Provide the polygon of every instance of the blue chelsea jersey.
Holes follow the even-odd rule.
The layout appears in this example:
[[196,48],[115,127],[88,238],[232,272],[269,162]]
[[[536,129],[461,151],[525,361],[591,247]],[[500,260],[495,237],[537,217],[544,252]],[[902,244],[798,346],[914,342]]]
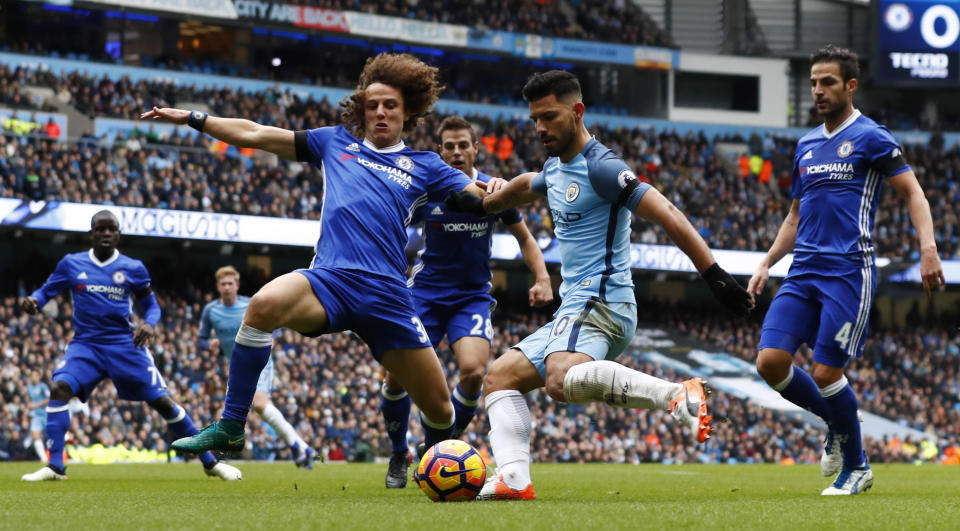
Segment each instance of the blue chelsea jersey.
[[[424,248],[413,267],[408,286],[421,290],[455,289],[459,291],[476,290],[487,291],[491,277],[489,262],[493,226],[498,219],[508,226],[523,221],[517,209],[509,209],[496,215],[480,218],[464,213],[449,212],[442,201],[427,203],[414,214],[414,222],[424,221]],[[488,182],[492,178],[488,175],[477,172],[477,181]]]
[[75,331],[74,340],[119,343],[132,341],[133,319],[133,295],[147,290],[151,283],[150,276],[142,262],[115,251],[112,257],[103,262],[98,260],[91,249],[87,252],[74,253],[65,256],[41,288],[31,294],[41,308],[51,298],[67,288],[72,295],[74,308],[73,320]]
[[532,183],[533,191],[547,196],[561,257],[561,273],[563,280],[559,295],[565,300],[575,297],[597,297],[610,302],[635,302],[631,272],[630,239],[632,213],[650,186],[638,181],[634,173],[625,162],[595,139],[591,139],[579,154],[565,164],[556,156],[546,161],[542,172],[535,177]]
[[412,150],[401,143],[389,148],[378,149],[368,141],[360,141],[341,126],[336,126],[296,132],[295,139],[298,160],[311,162],[320,169],[324,180],[321,218],[315,256],[311,267],[339,268],[362,271],[404,281],[407,263],[403,248],[407,240],[406,227],[410,225],[416,210],[431,201],[443,201],[449,191],[461,190],[471,182],[463,173],[447,165],[436,153]]
[[856,111],[832,132],[827,132],[824,126],[814,129],[798,141],[794,161],[792,197],[799,200],[799,221],[794,252],[794,263],[800,266],[808,265],[830,268],[860,267],[873,264],[874,250],[872,239],[875,216],[885,178],[908,171],[910,167],[904,162],[900,147],[888,130]]

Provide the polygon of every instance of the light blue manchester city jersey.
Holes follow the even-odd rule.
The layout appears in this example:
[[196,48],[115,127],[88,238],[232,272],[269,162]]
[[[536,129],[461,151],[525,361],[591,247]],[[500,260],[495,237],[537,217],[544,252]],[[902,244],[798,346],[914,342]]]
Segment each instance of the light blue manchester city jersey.
[[532,182],[533,191],[547,196],[561,255],[561,273],[563,280],[560,290],[562,300],[596,297],[609,302],[635,302],[631,272],[630,241],[632,212],[650,186],[638,181],[634,173],[625,162],[595,139],[591,139],[580,153],[565,164],[556,156],[545,161],[543,170]]

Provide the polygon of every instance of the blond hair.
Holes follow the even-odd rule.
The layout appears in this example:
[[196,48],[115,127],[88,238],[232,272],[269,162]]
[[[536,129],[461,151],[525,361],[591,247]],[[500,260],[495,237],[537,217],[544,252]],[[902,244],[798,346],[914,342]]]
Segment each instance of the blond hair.
[[215,274],[215,277],[218,282],[220,281],[222,277],[229,276],[233,276],[238,283],[240,276],[238,271],[231,265],[228,265],[218,268]]

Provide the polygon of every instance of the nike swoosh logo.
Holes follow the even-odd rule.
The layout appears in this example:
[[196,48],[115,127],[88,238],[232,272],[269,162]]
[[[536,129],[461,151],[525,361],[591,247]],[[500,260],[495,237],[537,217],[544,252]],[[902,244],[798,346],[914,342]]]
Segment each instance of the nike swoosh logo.
[[233,440],[229,440],[228,439],[227,444],[232,446],[233,445],[241,444],[244,442],[244,438],[240,438],[238,439]]
[[726,287],[726,282],[722,281],[716,281],[716,285],[720,288],[722,288]]
[[460,471],[453,471],[443,466],[438,473],[440,477],[445,478],[453,477],[459,475],[464,475],[468,472],[479,470],[480,469],[468,469]]

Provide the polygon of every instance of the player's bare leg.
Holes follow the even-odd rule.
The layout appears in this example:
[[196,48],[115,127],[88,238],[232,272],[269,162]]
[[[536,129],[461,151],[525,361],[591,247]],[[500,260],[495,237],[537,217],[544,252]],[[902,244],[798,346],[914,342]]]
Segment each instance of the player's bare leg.
[[454,412],[442,367],[432,347],[387,350],[381,356],[381,364],[409,395],[412,401],[421,411],[421,421],[426,437],[426,443],[428,447],[451,437],[454,421]]
[[465,336],[453,343],[452,348],[457,361],[459,372],[459,381],[457,387],[452,391],[454,407],[456,411],[456,426],[453,437],[460,438],[473,419],[480,399],[483,381],[489,360],[490,342],[484,337]]
[[174,441],[171,447],[179,451],[198,453],[208,450],[223,451],[238,451],[243,449],[245,439],[244,426],[256,389],[259,376],[269,359],[273,342],[272,331],[283,326],[302,333],[313,333],[326,329],[329,324],[327,312],[316,296],[307,278],[295,271],[276,278],[261,288],[251,299],[236,337],[235,347],[231,360],[226,400],[221,420],[210,425],[195,436]]

